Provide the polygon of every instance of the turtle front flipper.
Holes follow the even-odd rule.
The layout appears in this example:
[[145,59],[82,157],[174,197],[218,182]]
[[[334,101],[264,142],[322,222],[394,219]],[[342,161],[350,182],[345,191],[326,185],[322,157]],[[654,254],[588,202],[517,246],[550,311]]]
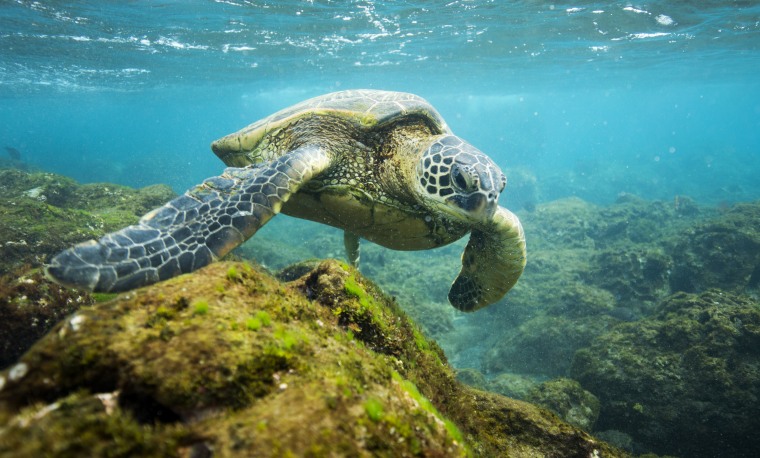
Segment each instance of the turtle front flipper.
[[498,207],[493,218],[481,227],[474,228],[462,257],[462,269],[453,283],[448,296],[450,303],[459,310],[469,312],[474,311],[498,301],[513,287],[522,273],[526,262],[526,248],[524,231],[517,216],[502,207]]
[[316,146],[304,146],[271,162],[242,168],[227,168],[221,176],[210,178],[175,199],[143,216],[137,224],[104,236],[100,240],[81,243],[56,255],[46,267],[47,276],[60,283],[96,291],[109,292],[123,291],[147,285],[198,269],[223,256],[250,237],[280,210],[283,203],[305,183],[330,166],[330,158],[324,150]]

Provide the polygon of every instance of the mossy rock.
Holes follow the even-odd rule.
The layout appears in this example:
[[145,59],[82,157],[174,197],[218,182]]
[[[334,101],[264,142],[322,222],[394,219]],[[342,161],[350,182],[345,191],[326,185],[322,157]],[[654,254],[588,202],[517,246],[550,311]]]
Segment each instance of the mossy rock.
[[620,430],[629,434],[647,450],[681,456],[754,456],[760,447],[760,437],[756,433],[760,423],[757,404],[760,395],[760,303],[719,290],[711,290],[699,295],[678,293],[660,303],[654,315],[636,322],[621,324],[599,337],[587,348],[579,350],[573,359],[570,374],[601,401],[601,411],[597,426],[601,430]]
[[559,377],[567,375],[575,351],[589,345],[599,336],[605,333],[621,321],[607,314],[577,318],[539,314],[536,317],[524,323],[511,333],[506,335],[485,352],[483,359],[484,367],[491,373],[513,372],[537,376]]
[[738,204],[719,217],[698,225],[683,233],[673,251],[674,266],[670,282],[672,291],[701,292],[710,288],[718,288],[739,293],[757,293],[760,288],[760,202],[744,204]]
[[456,370],[456,377],[458,381],[462,383],[481,390],[488,390],[488,382],[485,377],[483,373],[476,369],[472,368],[464,368]]
[[560,456],[624,456],[538,407],[466,387],[457,382],[438,345],[426,339],[393,302],[346,264],[328,260],[291,283],[284,284],[244,263],[215,263],[198,272],[121,295],[112,300],[83,308],[59,324],[0,377],[0,456],[74,455],[85,451],[91,456],[203,456],[212,453],[219,456]]
[[540,384],[540,380],[536,378],[527,376],[520,374],[506,373],[499,374],[488,381],[488,390],[512,398],[525,401],[528,401],[529,394]]
[[22,267],[0,277],[0,370],[13,363],[40,338],[62,319],[82,306],[91,305],[94,301],[93,297],[85,292],[63,287],[47,280],[38,269],[33,269],[28,267]]
[[43,335],[60,319],[80,306],[93,303],[93,297],[85,292],[63,288],[44,279],[38,270],[50,256],[67,247],[84,240],[97,238],[108,232],[136,222],[142,214],[171,198],[174,194],[167,186],[153,186],[138,190],[110,184],[96,184],[80,185],[70,178],[50,173],[12,169],[0,169],[0,233],[4,235],[0,247],[0,337],[0,367],[10,364],[26,350],[35,340]]
[[600,405],[599,400],[591,393],[583,389],[577,381],[565,378],[557,378],[543,383],[532,390],[525,400],[549,409],[556,413],[564,420],[571,424],[590,432],[599,416]]
[[669,278],[673,263],[671,257],[664,253],[662,249],[643,249],[609,249],[599,252],[593,256],[591,269],[583,275],[585,281],[612,293],[618,306],[641,309],[646,313],[661,299],[670,294]]
[[[459,260],[466,241],[462,240],[446,247],[422,252],[395,251],[367,242],[361,243],[361,255],[360,270],[383,288],[385,292],[404,304],[405,311],[431,336],[440,337],[453,329],[452,319],[455,309],[449,305],[447,297],[451,282],[461,267]],[[277,218],[266,226],[255,236],[234,251],[243,258],[254,261],[278,272],[278,276],[298,275],[305,259],[344,258],[343,231],[308,221],[290,218],[281,220]]]
[[59,207],[65,206],[75,192],[78,185],[73,179],[59,175],[37,171],[30,172],[12,168],[0,169],[0,189],[4,198],[13,199],[26,198],[35,200]]
[[684,213],[675,202],[649,201],[628,193],[620,194],[614,204],[600,209],[598,217],[601,222],[593,235],[597,248],[620,248],[626,246],[660,244],[665,239],[675,235],[681,230],[692,224],[702,216],[699,211]]
[[603,223],[599,217],[599,207],[575,197],[556,200],[540,205],[532,212],[527,213],[521,220],[529,237],[533,240],[532,248],[540,250],[558,248],[564,249],[573,248],[592,248],[595,244],[592,236],[599,232],[599,225]]
[[51,255],[71,245],[85,240],[98,238],[106,233],[134,223],[146,212],[168,201],[175,195],[171,189],[162,185],[152,186],[138,190],[112,184],[94,184],[80,185],[70,178],[50,173],[24,171],[13,169],[1,169],[0,177],[0,233],[4,235],[4,240],[0,247],[0,275],[25,264],[38,266]]

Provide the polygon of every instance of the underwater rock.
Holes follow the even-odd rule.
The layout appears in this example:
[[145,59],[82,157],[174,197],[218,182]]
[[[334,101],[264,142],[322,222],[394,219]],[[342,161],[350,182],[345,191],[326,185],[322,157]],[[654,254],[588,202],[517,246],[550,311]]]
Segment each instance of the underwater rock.
[[527,401],[544,407],[556,413],[565,421],[586,431],[591,431],[599,415],[600,405],[599,400],[591,393],[583,389],[577,381],[565,378],[559,378],[545,382],[533,389],[527,397]]
[[[372,243],[362,243],[360,271],[382,287],[384,291],[404,304],[405,312],[433,338],[440,338],[453,329],[452,321],[455,311],[447,299],[452,277],[456,277],[461,266],[460,259],[467,240],[461,240],[447,246],[420,252],[391,250]],[[234,251],[243,258],[280,272],[300,263],[305,259],[343,258],[345,254],[343,231],[309,221],[288,217],[282,219],[276,218],[250,239]]]
[[[633,452],[634,443],[633,442],[633,438],[629,435],[621,431],[615,430],[608,430],[604,431],[599,431],[594,433],[595,436],[628,452]],[[657,455],[649,454],[644,455],[640,455],[640,458],[654,457]]]
[[439,347],[424,337],[395,304],[353,269],[334,261],[327,261],[286,285],[246,264],[222,262],[159,284],[119,295],[114,300],[83,308],[58,325],[0,377],[0,456],[75,455],[85,450],[89,456],[467,456],[626,456],[535,406],[458,384]]
[[472,368],[464,368],[456,371],[456,377],[458,381],[465,384],[481,390],[488,390],[488,386],[489,384],[485,377],[481,372],[476,369]]
[[601,403],[600,415],[596,428],[602,430],[618,430],[630,434],[643,449],[680,456],[701,457],[723,456],[742,457],[755,456],[760,447],[760,418],[757,401],[760,397],[760,305],[751,299],[718,290],[710,290],[699,295],[680,293],[671,296],[659,304],[654,315],[636,322],[618,325],[610,332],[599,337],[587,348],[577,351],[569,373],[587,390],[596,395]]
[[674,202],[664,201],[649,201],[631,194],[624,193],[620,195],[614,204],[599,208],[597,230],[592,236],[598,249],[641,248],[648,248],[653,245],[667,248],[671,245],[670,240],[697,222],[710,216],[714,211],[706,208],[701,209],[692,204],[692,210],[685,212],[683,206],[678,202],[685,202],[691,199],[684,197]]
[[40,270],[22,267],[0,277],[0,369],[5,368],[16,361],[29,347],[52,328],[56,323],[82,306],[91,305],[94,301],[90,294],[61,286],[45,279]]
[[599,287],[612,293],[618,306],[633,309],[639,309],[646,315],[659,299],[667,296],[670,292],[669,278],[673,260],[660,249],[634,248],[636,249],[607,249],[593,255],[591,269],[584,274],[584,280],[588,283]]
[[0,368],[12,362],[59,320],[79,307],[93,302],[92,296],[85,292],[61,287],[46,280],[38,270],[49,256],[75,243],[99,237],[105,233],[137,221],[141,215],[160,203],[172,197],[174,193],[167,186],[153,186],[138,190],[110,184],[92,184],[80,185],[70,178],[50,173],[25,171],[10,168],[0,170],[0,276],[0,341]]
[[477,343],[482,339],[481,335],[498,336],[480,361],[468,362],[475,367],[481,365],[488,374],[507,372],[550,377],[565,376],[575,351],[590,344],[595,338],[619,322],[630,322],[651,314],[656,304],[671,293],[671,273],[674,268],[674,250],[680,235],[714,213],[710,208],[681,213],[674,203],[644,200],[632,194],[621,194],[615,203],[605,207],[594,205],[577,198],[568,198],[538,205],[536,211],[519,215],[528,235],[529,259],[522,277],[510,294],[497,305],[472,318],[480,323],[479,335],[472,336]]
[[600,231],[599,226],[602,222],[599,217],[599,207],[574,197],[552,201],[538,206],[534,212],[527,213],[524,218],[523,225],[532,242],[531,250],[582,248],[592,248],[596,245],[592,236]]
[[552,291],[555,296],[550,306],[508,333],[504,332],[499,340],[486,351],[483,357],[483,365],[489,373],[498,373],[507,372],[555,377],[566,376],[575,351],[588,345],[598,336],[606,332],[621,321],[611,315],[615,301],[611,294],[605,291],[576,282],[565,285],[564,290]]
[[100,237],[105,233],[136,222],[140,216],[158,204],[174,196],[170,188],[160,185],[137,190],[112,184],[95,184],[79,185],[70,178],[50,173],[37,172],[31,173],[15,169],[0,169],[0,234],[4,235],[0,247],[0,275],[24,264],[39,265],[49,256],[77,242]]
[[719,288],[733,292],[744,293],[760,289],[760,202],[744,204],[738,204],[731,208],[724,214],[707,222],[695,226],[681,236],[673,252],[674,266],[670,281],[672,291],[700,292],[710,288]]
[[530,393],[540,383],[537,379],[518,374],[506,373],[502,373],[489,380],[488,390],[512,398],[527,401]]

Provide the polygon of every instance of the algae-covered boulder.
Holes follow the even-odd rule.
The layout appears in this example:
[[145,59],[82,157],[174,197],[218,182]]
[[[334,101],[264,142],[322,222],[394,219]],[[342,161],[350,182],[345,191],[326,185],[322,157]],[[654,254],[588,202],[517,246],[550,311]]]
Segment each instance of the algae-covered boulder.
[[483,366],[491,373],[513,372],[541,376],[562,376],[566,374],[575,351],[588,345],[599,335],[607,331],[621,320],[612,316],[614,300],[611,294],[603,290],[578,283],[565,284],[564,290],[554,292],[555,300],[550,306],[509,333],[504,333],[499,340],[486,351],[483,357]]
[[71,245],[89,239],[98,238],[106,233],[136,222],[144,213],[169,200],[175,195],[169,187],[161,185],[152,186],[138,190],[111,184],[94,184],[80,185],[70,178],[50,173],[25,171],[14,169],[0,169],[0,232],[3,236],[0,246],[0,275],[27,263],[38,265],[51,255]]
[[93,304],[93,298],[87,293],[64,287],[46,280],[39,269],[21,268],[0,276],[0,370],[16,361],[31,345],[48,332],[56,323],[82,306]]
[[537,407],[458,384],[439,347],[425,338],[392,301],[350,267],[328,260],[290,283],[283,283],[243,263],[215,263],[197,272],[119,296],[110,301],[84,307],[58,325],[0,377],[0,452],[0,456],[203,456],[618,456],[618,452]]
[[719,217],[691,228],[682,235],[673,252],[675,264],[670,281],[672,291],[700,292],[710,288],[719,288],[734,292],[745,293],[758,290],[760,286],[760,202],[744,204],[738,204]]
[[[440,338],[453,329],[452,319],[456,311],[449,303],[447,298],[452,279],[456,277],[461,266],[460,260],[466,240],[461,240],[433,250],[417,251],[401,251],[391,250],[369,242],[362,242],[360,270],[382,288],[385,292],[404,304],[405,312],[433,338]],[[268,223],[264,228],[233,252],[244,258],[252,260],[273,270],[281,270],[308,258],[344,258],[345,254],[343,231],[309,221],[284,216]]]
[[0,369],[10,364],[62,317],[83,305],[94,302],[87,292],[63,288],[44,279],[38,270],[48,257],[71,245],[85,240],[98,238],[108,232],[136,222],[142,214],[172,198],[175,194],[166,186],[152,186],[137,190],[112,184],[90,184],[80,185],[70,178],[50,173],[12,169],[0,169],[0,274]]
[[672,267],[672,259],[660,249],[643,248],[645,249],[611,249],[600,251],[593,256],[591,268],[584,276],[585,281],[612,293],[618,306],[641,311],[647,314],[657,301],[670,293],[669,277]]
[[532,390],[526,400],[530,402],[547,408],[558,414],[561,418],[569,423],[587,431],[591,431],[599,415],[600,404],[597,398],[591,393],[583,389],[577,381],[565,378],[557,378],[543,383]]
[[488,386],[488,390],[498,393],[511,398],[527,401],[531,391],[539,385],[540,380],[523,375],[510,373],[501,373],[489,380]]
[[491,378],[487,379],[485,375],[476,369],[470,368],[457,370],[457,380],[463,383],[478,389],[494,392],[513,399],[528,401],[530,393],[540,385],[541,381],[521,374],[501,373]]
[[601,412],[596,428],[600,430],[620,430],[630,434],[644,449],[681,456],[755,456],[760,447],[760,409],[758,405],[760,392],[760,303],[719,290],[711,290],[699,295],[678,293],[663,301],[654,315],[634,323],[621,324],[608,333],[598,338],[587,348],[577,352],[571,367],[571,375],[601,401]]

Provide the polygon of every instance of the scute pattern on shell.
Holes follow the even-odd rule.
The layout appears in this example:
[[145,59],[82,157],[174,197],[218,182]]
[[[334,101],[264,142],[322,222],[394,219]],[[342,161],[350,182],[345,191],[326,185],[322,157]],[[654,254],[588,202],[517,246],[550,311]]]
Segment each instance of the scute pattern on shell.
[[348,90],[315,97],[279,111],[240,130],[215,141],[212,145],[212,150],[226,164],[232,166],[247,166],[251,161],[242,161],[239,156],[242,152],[252,150],[268,135],[278,135],[290,125],[307,116],[321,116],[330,115],[342,118],[364,129],[378,129],[390,123],[408,116],[420,116],[443,133],[450,133],[449,128],[439,113],[426,101],[418,96],[408,93],[373,90]]
[[252,235],[278,212],[327,224],[345,230],[350,260],[358,259],[358,237],[394,249],[410,250],[429,249],[448,244],[471,232],[470,240],[462,258],[462,269],[448,295],[453,306],[464,311],[473,311],[499,300],[518,280],[526,263],[525,238],[518,217],[497,204],[506,182],[503,172],[487,155],[452,133],[436,110],[422,98],[412,94],[371,90],[355,90],[323,95],[292,106],[214,142],[211,149],[231,167],[143,217],[138,223],[93,241],[82,243],[55,256],[46,269],[47,274],[60,283],[100,291],[121,291],[140,287],[195,270],[225,255]]

